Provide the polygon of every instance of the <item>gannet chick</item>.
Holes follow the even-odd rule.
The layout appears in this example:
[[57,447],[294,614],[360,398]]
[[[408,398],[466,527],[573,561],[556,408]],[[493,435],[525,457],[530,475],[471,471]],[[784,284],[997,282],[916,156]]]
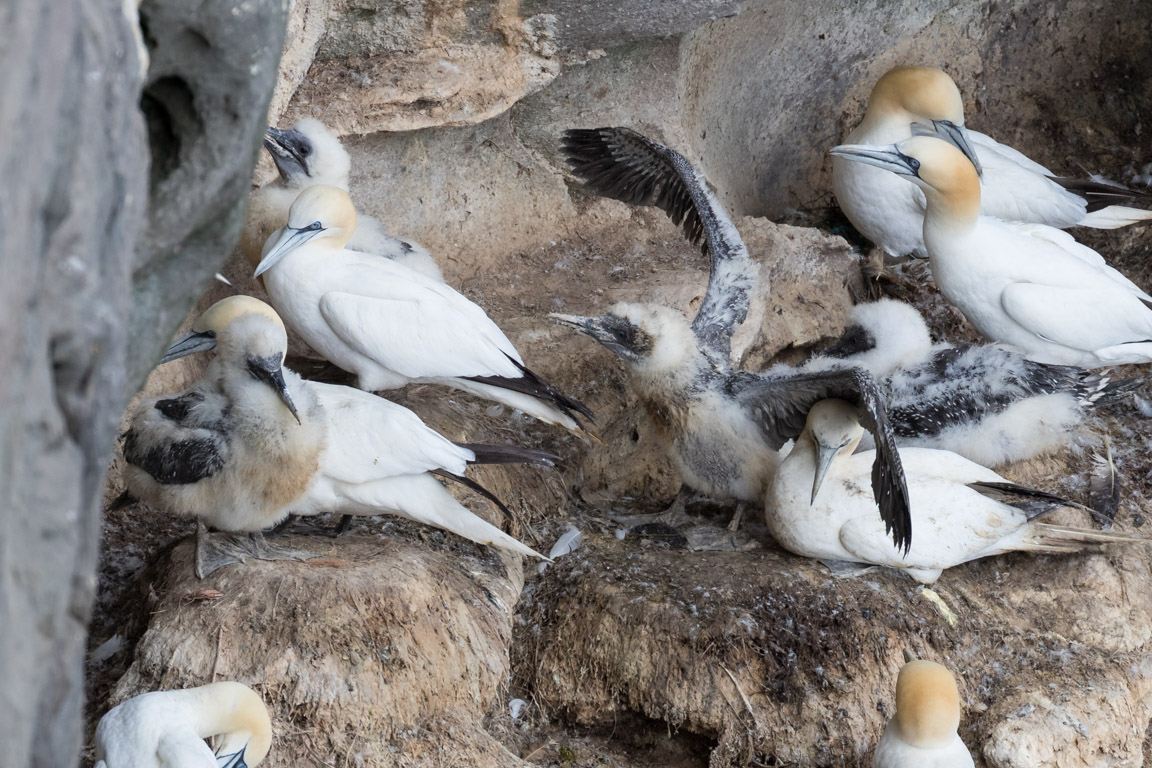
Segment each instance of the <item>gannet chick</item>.
[[[980,211],[986,216],[1063,228],[1081,226],[1110,229],[1152,219],[1152,211],[1116,205],[1145,196],[1116,185],[1059,178],[1021,153],[965,126],[962,97],[954,82],[944,71],[927,67],[898,67],[885,74],[873,87],[863,121],[843,139],[845,144],[890,145],[911,138],[918,128],[933,130],[960,149],[982,171]],[[923,238],[924,194],[877,169],[833,157],[833,191],[842,210],[859,232],[891,256],[927,256]]]
[[692,165],[677,152],[624,128],[567,131],[564,145],[575,172],[598,192],[632,203],[660,205],[683,229],[691,243],[704,242],[710,258],[710,278],[701,306],[691,323],[674,309],[652,304],[618,304],[600,318],[553,314],[554,319],[591,337],[621,357],[631,370],[631,383],[687,485],[711,497],[760,505],[779,461],[778,449],[802,430],[804,414],[812,403],[834,395],[856,401],[882,449],[877,455],[873,478],[882,520],[898,546],[906,546],[910,536],[906,492],[892,434],[886,420],[882,400],[870,374],[857,369],[786,375],[733,371],[729,363],[730,339],[736,327],[744,320],[759,272],[724,208]]
[[285,322],[315,350],[332,363],[357,375],[359,388],[370,391],[398,388],[410,382],[439,383],[508,405],[541,420],[573,430],[583,429],[576,416],[592,417],[586,406],[562,394],[527,368],[511,342],[481,308],[451,288],[390,260],[374,258],[344,248],[356,226],[356,212],[347,193],[336,187],[321,185],[306,188],[292,205],[288,226],[260,263],[254,275],[263,275],[270,300]]
[[[243,684],[231,681],[214,683],[190,689],[151,692],[137,696],[114,707],[100,720],[95,733],[95,768],[253,768],[264,760],[271,746],[272,729],[268,711],[260,696]],[[214,753],[204,739],[221,735],[221,740]]]
[[924,136],[886,147],[846,145],[831,150],[835,155],[889,170],[923,189],[928,206],[923,226],[933,277],[942,294],[988,339],[1013,346],[1036,362],[1089,368],[1152,361],[1152,297],[1105,263],[1098,253],[1076,242],[1070,235],[1047,226],[1012,223],[980,215],[980,186],[975,167],[958,149],[941,139]]
[[888,299],[853,307],[849,326],[838,343],[804,364],[801,370],[810,371],[859,365],[874,375],[888,399],[888,417],[899,445],[949,450],[979,464],[992,466],[1040,455],[1067,445],[1070,433],[1082,426],[1086,416],[1095,408],[1121,399],[1140,382],[1135,379],[1113,381],[1109,376],[1075,367],[1036,363],[1011,350],[995,345],[932,343],[929,331],[919,312],[908,304]]
[[[332,512],[348,515],[394,514],[448,531],[478,543],[501,547],[521,554],[547,559],[462,506],[431,473],[461,482],[506,510],[496,497],[464,476],[467,464],[531,463],[551,466],[554,455],[513,446],[453,443],[427,426],[415,413],[397,404],[353,388],[300,380],[289,371],[298,400],[316,403],[305,418],[324,434],[323,446],[301,492],[254,524],[263,529],[290,515],[306,516]],[[231,296],[212,306],[195,325],[205,330],[194,341],[177,341],[165,356],[166,361],[219,346],[222,354],[236,332],[239,317],[248,325],[284,333],[282,322],[270,305],[249,296]],[[219,356],[205,376],[209,378]],[[287,435],[302,434],[299,429]]]
[[[256,190],[251,197],[245,226],[240,239],[241,253],[253,269],[259,264],[265,243],[286,224],[291,205],[302,190],[310,186],[322,184],[336,186],[348,192],[351,159],[339,140],[320,121],[313,118],[303,118],[290,130],[281,130],[271,127],[266,129],[263,145],[272,157],[280,176]],[[360,215],[356,229],[346,247],[350,250],[386,257],[435,280],[443,282],[441,270],[427,249],[415,242],[390,235],[381,222],[374,218]]]
[[[165,362],[204,348],[218,347],[218,353],[199,381],[182,393],[140,401],[123,436],[124,477],[129,493],[159,510],[198,519],[196,571],[201,578],[225,564],[253,556],[261,559],[300,558],[306,555],[270,547],[258,532],[285,517],[289,505],[303,495],[316,472],[325,437],[317,400],[294,373],[282,368],[288,340],[282,324],[269,322],[258,310],[256,299],[236,297],[211,306],[195,323],[192,330],[169,347]],[[225,532],[248,532],[248,539],[220,535],[208,537],[205,524]]]
[[935,662],[911,659],[901,668],[896,685],[896,714],[887,725],[874,753],[872,768],[972,768],[974,763],[970,753],[957,733],[961,714],[959,693],[955,679],[947,668]]
[[876,505],[869,487],[869,474],[876,457],[871,450],[854,454],[863,434],[856,406],[833,398],[814,405],[808,413],[806,424],[791,453],[782,461],[765,505],[768,528],[780,546],[798,555],[825,560],[881,565],[904,571],[921,583],[934,584],[943,570],[968,561],[1012,551],[1073,552],[1104,543],[1139,540],[1123,536],[1043,524],[1035,519],[1054,509],[1076,505],[1052,495],[1010,483],[992,471],[951,452],[919,448],[903,448],[899,451],[910,495],[912,527],[916,534],[908,551],[893,547],[876,518]]

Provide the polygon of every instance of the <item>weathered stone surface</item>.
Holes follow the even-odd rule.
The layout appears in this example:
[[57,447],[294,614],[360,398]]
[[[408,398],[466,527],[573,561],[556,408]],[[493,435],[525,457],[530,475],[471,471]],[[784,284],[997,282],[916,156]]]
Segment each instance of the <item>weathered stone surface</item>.
[[[449,536],[433,533],[427,544],[394,530],[386,540],[365,531],[334,541],[321,537],[293,537],[280,542],[318,555],[310,563],[259,562],[230,566],[199,582],[192,573],[192,543],[182,542],[163,563],[147,589],[155,594],[150,627],[137,646],[134,664],[121,679],[109,705],[145,691],[186,687],[221,679],[238,680],[258,689],[272,713],[275,740],[267,765],[275,768],[309,765],[358,766],[467,765],[482,768],[511,768],[524,765],[484,731],[483,719],[496,705],[509,674],[508,648],[523,577],[519,559]],[[222,594],[215,600],[197,600],[206,588]],[[362,531],[380,523],[361,522]]]
[[213,0],[199,4],[146,0],[140,7],[141,24],[152,61],[140,104],[147,121],[152,160],[147,223],[136,249],[131,328],[134,343],[129,356],[129,381],[135,390],[195,301],[204,292],[234,246],[242,223],[253,165],[261,141],[268,101],[277,77],[277,65],[284,37],[286,9],[282,0],[255,0],[237,6],[229,0]]

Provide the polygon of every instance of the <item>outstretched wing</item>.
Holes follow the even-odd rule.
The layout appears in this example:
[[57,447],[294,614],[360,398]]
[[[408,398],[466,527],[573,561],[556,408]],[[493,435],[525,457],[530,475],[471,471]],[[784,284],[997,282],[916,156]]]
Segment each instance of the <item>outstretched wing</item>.
[[864,368],[847,369],[785,375],[759,374],[738,375],[732,379],[732,392],[758,422],[774,448],[800,435],[804,428],[808,412],[815,403],[830,398],[842,399],[857,405],[862,426],[874,436],[876,455],[871,474],[873,493],[887,530],[897,547],[907,552],[911,545],[911,524],[908,491],[894,434],[888,420],[884,398],[874,378]]
[[728,215],[703,178],[683,155],[628,128],[573,129],[566,132],[563,141],[565,155],[575,175],[582,179],[588,188],[602,195],[632,204],[657,206],[665,211],[693,245],[700,244],[710,257],[710,277],[704,298],[692,328],[712,363],[728,366],[732,334],[747,316],[751,297],[756,287],[760,267],[749,258],[747,249]]

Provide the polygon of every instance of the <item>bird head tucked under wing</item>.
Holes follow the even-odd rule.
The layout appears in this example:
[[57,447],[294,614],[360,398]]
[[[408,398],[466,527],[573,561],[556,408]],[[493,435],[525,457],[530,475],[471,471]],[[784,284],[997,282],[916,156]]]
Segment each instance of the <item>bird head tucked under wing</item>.
[[894,145],[840,145],[829,151],[832,155],[884,169],[904,177],[921,187],[931,201],[935,199],[942,203],[946,212],[971,217],[978,215],[980,202],[980,182],[976,169],[964,154],[953,145],[939,137],[924,135],[911,138]]
[[839,456],[852,454],[859,444],[865,431],[860,423],[855,406],[843,400],[835,399],[827,399],[813,405],[807,416],[805,429],[811,436],[817,451],[817,458],[811,498],[814,503],[828,470]]
[[961,150],[976,168],[978,174],[983,171],[965,125],[963,102],[959,89],[949,75],[940,69],[928,67],[898,67],[891,70],[878,80],[869,97],[865,121],[897,120],[910,125],[914,135],[918,129],[932,130]]
[[319,120],[311,117],[300,119],[292,129],[282,130],[271,126],[266,128],[263,146],[270,154],[283,181],[290,185],[299,185],[325,183],[346,188],[350,169],[350,157],[339,141]]
[[303,190],[292,204],[287,225],[281,230],[277,240],[267,249],[254,273],[254,277],[258,277],[273,267],[289,253],[314,240],[324,240],[329,247],[335,249],[343,248],[351,238],[355,230],[357,217],[355,208],[348,193],[341,188],[329,185],[313,185]]

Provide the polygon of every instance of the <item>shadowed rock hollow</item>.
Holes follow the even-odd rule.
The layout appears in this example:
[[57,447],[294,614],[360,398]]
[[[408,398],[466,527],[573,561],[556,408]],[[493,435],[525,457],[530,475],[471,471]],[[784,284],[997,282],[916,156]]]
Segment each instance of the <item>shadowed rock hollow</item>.
[[[234,677],[262,689],[279,733],[270,761],[356,765],[865,766],[891,708],[901,651],[908,647],[957,671],[965,711],[961,732],[981,767],[1141,765],[1152,708],[1152,670],[1146,654],[1152,623],[1147,550],[1143,545],[1072,557],[1007,556],[954,568],[931,591],[884,570],[845,580],[776,549],[758,518],[746,525],[759,550],[739,553],[690,553],[661,538],[617,537],[612,515],[659,509],[679,485],[611,352],[546,322],[548,311],[599,314],[618,301],[658,301],[692,313],[706,283],[706,261],[662,215],[589,196],[562,171],[556,139],[565,127],[623,124],[665,140],[699,163],[732,211],[766,278],[763,315],[749,324],[748,367],[794,360],[839,331],[861,284],[852,234],[830,209],[825,151],[859,116],[872,81],[897,62],[937,64],[953,74],[965,95],[969,124],[1017,145],[1063,174],[1097,173],[1130,183],[1148,162],[1141,137],[1152,119],[1152,29],[1140,3],[1009,2],[990,7],[939,0],[922,4],[746,3],[442,3],[358,4],[303,0],[295,4],[271,122],[312,113],[342,131],[353,158],[352,195],[364,211],[433,249],[449,282],[490,311],[535,370],[595,409],[603,445],[580,441],[495,405],[427,385],[391,394],[454,440],[527,443],[564,456],[559,471],[482,469],[474,476],[510,503],[514,533],[542,552],[572,523],[585,532],[584,545],[541,574],[531,565],[522,599],[520,567],[454,538],[399,523],[367,523],[349,540],[293,539],[337,564],[260,563],[223,570],[203,585],[190,582],[184,544],[150,571],[139,567],[186,528],[136,507],[111,514],[93,646],[121,632],[125,648],[95,666],[93,718],[115,700],[149,688]],[[1060,455],[1001,469],[1011,479],[1084,500],[1091,454],[1108,433],[1124,484],[1118,531],[1141,535],[1149,494],[1148,408],[1126,403],[1108,409]],[[1148,231],[1076,233],[1144,287],[1151,285]],[[914,295],[939,337],[973,339],[958,314],[923,287]],[[139,576],[160,602],[147,630],[125,610]],[[178,388],[203,362],[156,373],[149,391]],[[731,508],[696,502],[689,510],[722,525]],[[188,602],[180,596],[207,585],[224,593],[218,602]],[[259,292],[235,260],[224,270],[242,290]],[[746,214],[778,216],[823,228],[778,225]],[[528,703],[517,719],[507,714],[513,696]],[[1056,520],[1085,526],[1081,513],[1064,512]],[[922,267],[905,273],[923,284]]]

